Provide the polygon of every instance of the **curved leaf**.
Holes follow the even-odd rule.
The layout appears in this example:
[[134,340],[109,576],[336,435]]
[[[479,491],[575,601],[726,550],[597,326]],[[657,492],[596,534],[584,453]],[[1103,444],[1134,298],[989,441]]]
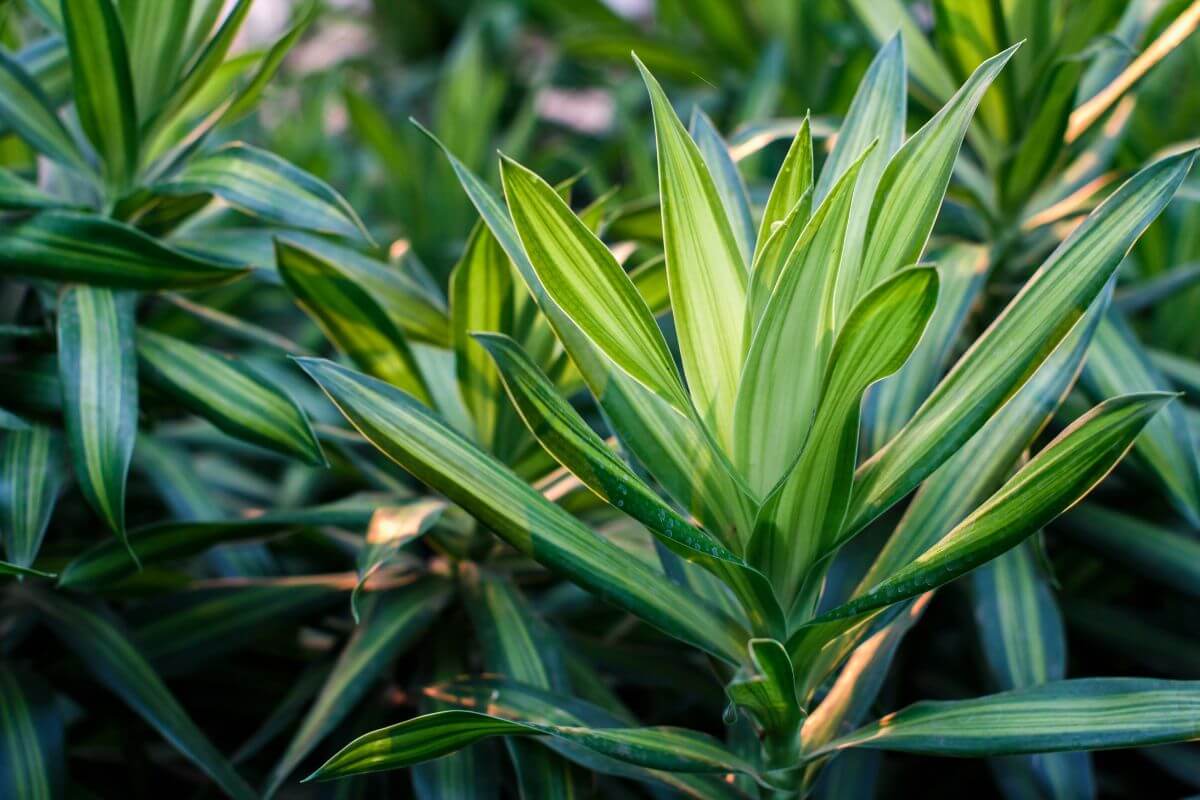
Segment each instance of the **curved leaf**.
[[19,62],[4,52],[0,52],[0,121],[38,151],[57,162],[87,174],[90,168],[75,141],[58,118],[50,101],[34,79]]
[[513,547],[606,600],[665,631],[727,660],[738,661],[747,637],[742,627],[647,568],[627,558],[620,549],[604,540],[445,425],[408,396],[382,382],[320,359],[297,359],[357,429],[381,451],[474,516]]
[[267,221],[313,231],[360,238],[369,244],[373,242],[361,221],[345,199],[327,184],[276,155],[236,141],[202,157],[190,160],[179,174],[157,187],[158,191],[186,195],[207,193],[221,198],[233,206]]
[[59,372],[62,385],[65,425],[76,478],[86,499],[111,531],[125,542],[125,493],[127,477],[137,430],[138,390],[135,342],[134,297],[99,288],[72,285],[61,293],[58,309]]
[[673,311],[685,373],[697,409],[727,453],[731,449],[734,405],[744,349],[743,317],[748,269],[742,257],[723,204],[697,146],[687,134],[658,83],[639,60],[638,65],[650,95],[653,108],[658,155],[664,244]]
[[0,533],[3,537],[7,558],[17,567],[27,568],[32,565],[38,553],[61,487],[64,463],[56,435],[47,426],[35,425],[23,430],[5,432],[0,453]]
[[178,339],[143,328],[137,334],[137,353],[143,376],[192,412],[203,417],[230,435],[255,443],[313,465],[322,466],[326,463],[307,416],[283,389],[238,360],[222,357]]
[[919,702],[833,742],[809,755],[814,756],[849,747],[858,747],[955,756],[980,756],[1131,747],[1190,740],[1200,737],[1200,682],[1125,678],[1094,678],[1069,680],[967,700]]
[[245,274],[245,270],[229,262],[198,257],[165,245],[128,225],[98,216],[62,211],[46,211],[0,228],[0,269],[9,274],[60,281],[77,281],[98,286],[141,289],[193,288],[227,282]]
[[1075,504],[1109,473],[1131,446],[1147,423],[1173,396],[1161,393],[1142,393],[1107,400],[1076,421],[1035,456],[1000,489],[941,540],[908,565],[890,574],[869,592],[821,615],[819,621],[857,615],[919,594],[942,585],[1010,549]]

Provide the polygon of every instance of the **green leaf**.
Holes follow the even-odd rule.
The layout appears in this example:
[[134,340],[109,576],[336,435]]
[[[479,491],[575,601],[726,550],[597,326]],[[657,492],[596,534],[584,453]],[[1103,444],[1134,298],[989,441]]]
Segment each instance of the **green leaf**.
[[798,599],[803,581],[814,564],[834,547],[848,503],[857,449],[861,397],[869,385],[900,368],[918,342],[937,301],[938,279],[933,268],[917,267],[901,271],[863,298],[838,335],[822,383],[821,400],[801,454],[760,509],[747,559],[768,574],[782,602],[789,604]]
[[1004,553],[1075,504],[1106,476],[1128,450],[1152,416],[1174,396],[1162,393],[1124,395],[1104,402],[1073,423],[1024,466],[1004,486],[937,543],[906,566],[892,573],[867,593],[820,616],[820,621],[858,615],[934,589]]
[[970,438],[996,410],[1020,388],[1098,294],[1133,243],[1168,202],[1192,164],[1193,152],[1166,157],[1138,172],[1080,224],[934,390],[892,442],[859,467],[846,527],[846,536],[858,530],[912,490]]
[[1044,86],[1032,104],[1033,116],[1026,124],[1022,139],[1008,162],[1001,184],[1002,199],[1006,208],[1017,208],[1024,204],[1049,175],[1055,175],[1052,166],[1064,147],[1063,140],[1085,63],[1083,59],[1070,59],[1054,64],[1044,82]]
[[0,450],[0,533],[3,537],[7,559],[18,567],[29,568],[37,556],[63,481],[63,458],[56,435],[46,426],[34,425],[26,429],[5,432]]
[[605,443],[555,390],[553,386],[515,342],[505,336],[477,334],[476,338],[487,350],[495,361],[509,395],[529,429],[552,456],[601,498],[643,524],[666,546],[685,560],[696,562],[723,580],[741,600],[754,630],[767,632],[782,630],[783,618],[770,587],[763,575],[750,567],[706,532],[695,527],[655,494]]
[[62,281],[74,281],[115,288],[157,289],[202,287],[227,282],[245,274],[245,270],[228,262],[198,257],[167,246],[128,225],[98,216],[61,211],[46,211],[0,228],[0,269],[11,275]]
[[513,278],[509,260],[487,228],[480,224],[472,232],[462,257],[452,272],[450,279],[451,320],[456,374],[464,403],[472,418],[476,440],[485,450],[504,456],[496,447],[502,436],[512,439],[500,427],[501,421],[508,423],[499,377],[486,353],[470,336],[471,331],[512,331],[514,323],[514,295]]
[[50,579],[57,577],[57,574],[18,565],[4,561],[0,561],[0,575],[28,577],[36,577]]
[[[1200,458],[1191,441],[1183,405],[1178,403],[1153,419],[1135,445],[1132,459],[1147,470],[1178,512],[1195,528],[1200,526]],[[1089,396],[1099,398],[1141,391],[1170,391],[1174,389],[1151,361],[1149,354],[1117,311],[1111,309],[1098,329],[1079,381]]]
[[70,58],[75,105],[81,126],[99,155],[111,185],[119,191],[129,184],[138,168],[140,144],[137,105],[124,32],[113,0],[62,0],[64,27]]
[[968,700],[919,702],[839,739],[810,754],[810,757],[850,747],[857,747],[954,756],[981,756],[1132,747],[1190,740],[1200,735],[1200,682],[1125,678],[1093,678],[1062,681]]
[[329,339],[367,372],[396,386],[428,403],[430,399],[424,379],[403,334],[362,285],[343,266],[297,244],[276,240],[276,258],[280,274],[299,304],[318,323]]
[[620,549],[601,538],[442,423],[410,397],[384,383],[323,360],[299,358],[299,362],[354,425],[372,443],[401,466],[463,508],[516,549],[575,582],[602,599],[645,619],[651,624],[725,660],[738,661],[747,637],[743,628],[653,571],[627,558]]
[[119,697],[166,739],[169,744],[191,761],[228,795],[239,800],[253,800],[257,795],[197,727],[150,666],[125,635],[106,614],[60,595],[36,595],[35,601],[58,637],[73,650],[96,680]]
[[606,756],[650,769],[678,772],[712,773],[733,772],[756,775],[754,767],[705,734],[682,729],[661,727],[592,729],[518,722],[474,711],[448,710],[422,716],[360,736],[332,757],[306,780],[328,780],[353,775],[406,767],[453,752],[482,739],[498,736],[555,736]]
[[65,427],[76,479],[85,498],[112,532],[125,542],[125,498],[127,477],[137,431],[138,391],[135,340],[134,297],[87,286],[71,286],[61,293],[58,308],[59,375],[62,384]]
[[[814,190],[814,200],[821,201],[851,166],[862,160],[855,189],[839,272],[847,276],[838,281],[835,320],[839,326],[853,308],[858,288],[850,277],[857,274],[872,204],[879,181],[887,165],[904,141],[907,105],[905,49],[900,35],[896,34],[880,49],[860,82],[830,154],[822,169]],[[863,157],[876,141],[875,149]]]
[[683,411],[690,406],[664,338],[652,315],[629,278],[607,247],[584,225],[549,185],[529,170],[507,159],[501,162],[505,193],[517,232],[542,285],[550,297],[601,351],[638,381]]
[[178,339],[143,328],[137,332],[137,354],[143,377],[192,412],[210,421],[218,428],[233,436],[255,443],[312,465],[323,466],[326,462],[307,417],[293,399],[277,384],[236,359],[223,357]]
[[834,297],[839,263],[860,160],[844,176],[808,221],[781,269],[781,273],[753,335],[740,380],[735,413],[734,460],[753,492],[761,496],[767,494],[784,476],[800,452],[820,399],[821,381],[834,341]]
[[360,239],[369,244],[373,243],[361,221],[345,199],[327,184],[276,155],[236,141],[208,155],[189,161],[180,173],[155,188],[159,191],[185,195],[207,193],[221,198],[236,208],[266,221],[312,231]]
[[373,597],[361,623],[342,650],[327,679],[302,722],[298,726],[284,754],[272,770],[263,793],[266,798],[272,796],[311,751],[344,720],[398,655],[424,632],[444,606],[449,596],[449,587],[443,580],[425,578],[405,587]]
[[726,453],[732,449],[734,408],[744,349],[743,315],[748,270],[712,178],[695,143],[688,136],[659,84],[642,64],[637,61],[652,101],[658,154],[664,245],[674,318],[684,368],[691,394],[700,414]]
[[921,256],[938,214],[964,137],[976,108],[989,87],[1016,50],[1013,46],[982,63],[942,109],[901,147],[889,162],[879,181],[866,230],[862,261],[857,270],[844,279],[853,281],[856,296],[860,296],[901,266],[916,262]]
[[[760,263],[763,247],[775,229],[805,197],[813,187],[813,149],[810,118],[806,115],[803,123],[794,138],[777,173],[763,211],[756,239],[756,247],[752,264],[752,272],[756,274],[761,267]],[[807,219],[811,206],[807,208],[802,205],[799,213],[802,218]],[[769,269],[768,274],[778,274],[780,267]],[[783,254],[785,258],[792,248],[786,248]],[[774,281],[767,281],[772,288]]]
[[745,264],[750,265],[756,246],[756,238],[746,186],[726,143],[711,120],[703,111],[696,107],[693,111],[689,128],[689,132],[704,160],[726,213],[732,231]]
[[[425,688],[426,695],[437,700],[442,707],[478,708],[486,706],[494,716],[535,725],[550,725],[583,729],[603,729],[628,727],[632,721],[577,698],[509,681],[474,678],[439,684]],[[686,797],[707,800],[745,796],[730,787],[720,777],[646,769],[610,757],[560,738],[548,737],[542,740],[550,748],[590,771],[646,782],[665,784]]]
[[[168,521],[150,524],[130,532],[129,539],[143,563],[147,565],[182,559],[201,553],[218,544],[266,537],[300,527],[332,526],[350,529],[365,529],[379,502],[368,497],[297,509],[273,511],[243,519],[215,521]],[[60,579],[60,585],[82,590],[101,586],[135,574],[136,567],[123,547],[110,540],[90,548],[68,563]]]
[[75,141],[60,121],[51,102],[34,79],[19,62],[4,52],[0,52],[0,121],[38,151],[64,166],[70,167],[89,175],[90,169]]
[[140,120],[150,118],[173,87],[186,56],[183,49],[194,4],[173,2],[160,3],[137,0],[119,0],[119,6],[126,36],[134,93]]
[[63,795],[66,774],[64,736],[64,722],[52,689],[34,674],[0,664],[0,743],[0,790],[5,796],[30,800],[52,800]]

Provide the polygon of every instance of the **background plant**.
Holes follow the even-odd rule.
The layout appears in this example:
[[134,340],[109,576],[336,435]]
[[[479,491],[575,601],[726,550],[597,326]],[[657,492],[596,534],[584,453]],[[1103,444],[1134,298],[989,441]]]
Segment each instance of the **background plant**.
[[[1195,56],[1193,3],[1046,4],[1044,16],[1024,16],[1024,4],[769,4],[639,9],[491,3],[471,7],[306,8],[261,47],[234,35],[259,2],[149,11],[125,2],[6,5],[5,220],[3,459],[0,526],[10,569],[58,574],[9,579],[3,615],[5,698],[28,733],[1,741],[18,794],[184,785],[232,794],[414,793],[418,796],[783,796],[802,786],[828,798],[929,790],[930,762],[954,785],[992,772],[1006,797],[1145,792],[1148,762],[1167,794],[1187,784],[1191,744],[1092,757],[1078,752],[931,761],[872,748],[931,750],[919,735],[876,738],[868,721],[927,697],[959,703],[904,712],[905,731],[947,725],[940,713],[963,709],[998,734],[1011,719],[1022,736],[940,741],[970,756],[1136,744],[1196,735],[1159,708],[1187,708],[1190,684],[1078,680],[1113,675],[1195,678],[1190,617],[1195,411],[1149,394],[1192,386],[1190,181],[1169,200],[1194,128],[1180,79]],[[422,744],[448,720],[470,734],[509,734],[409,769],[302,786],[295,782],[359,733],[407,718],[486,704],[495,719],[429,716],[404,723]],[[987,717],[969,698],[1009,689],[1084,715],[1078,729],[1033,733],[1050,715]],[[909,567],[883,610],[834,618],[953,529],[949,574]],[[710,304],[696,275],[731,277],[736,263],[753,266],[740,303]],[[1130,698],[1142,738],[1103,737],[1105,710]],[[1037,532],[1112,464],[1148,416],[1132,452],[1086,503]],[[632,48],[669,89],[651,104],[633,76]],[[1021,537],[1028,539],[935,595],[926,591]],[[116,46],[70,34],[73,18],[124,44],[128,88]],[[335,409],[287,356],[336,358],[302,363],[340,401]],[[335,66],[321,63],[350,30],[368,31]],[[559,182],[553,188],[511,161],[496,172],[493,146]],[[609,110],[598,128],[562,114],[599,105]],[[121,386],[120,401],[85,402],[90,387]],[[696,246],[687,235],[695,218],[721,234]],[[759,512],[776,474],[799,477]],[[424,120],[453,156],[447,159],[408,115]],[[1022,38],[1012,62],[978,63]],[[699,149],[673,125],[669,94]]]

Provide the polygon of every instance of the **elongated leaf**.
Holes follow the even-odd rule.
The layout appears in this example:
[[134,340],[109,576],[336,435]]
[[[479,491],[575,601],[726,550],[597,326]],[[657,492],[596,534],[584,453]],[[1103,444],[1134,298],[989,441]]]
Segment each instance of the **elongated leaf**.
[[757,518],[748,561],[766,571],[783,602],[790,605],[797,596],[809,568],[834,546],[850,496],[850,485],[857,452],[859,412],[862,394],[870,384],[900,368],[918,342],[937,301],[938,281],[935,269],[916,267],[896,274],[864,298],[840,332],[825,373],[821,400],[811,429],[795,464],[765,502]]
[[54,433],[47,427],[36,425],[24,430],[5,432],[0,452],[0,533],[3,537],[7,558],[17,567],[30,567],[36,558],[57,499],[62,482],[63,461],[60,446]]
[[727,145],[710,118],[697,107],[693,111],[689,127],[689,134],[696,144],[707,167],[726,213],[732,231],[745,264],[750,265],[756,246],[756,238],[746,186]]
[[[845,276],[838,282],[835,321],[839,327],[853,308],[858,289],[852,277],[858,274],[867,225],[879,181],[887,165],[904,141],[907,103],[906,66],[904,44],[900,34],[896,32],[878,52],[860,83],[814,190],[814,199],[821,202],[852,164],[862,160],[845,238],[839,273]],[[875,149],[863,158],[873,142],[877,142]]]
[[741,627],[658,575],[623,556],[618,548],[592,533],[559,507],[551,503],[501,465],[485,455],[403,393],[379,381],[320,359],[298,360],[358,430],[388,456],[465,509],[520,552],[530,555],[603,599],[645,619],[652,624],[722,658],[737,661],[747,638]]
[[[368,525],[375,508],[381,503],[368,497],[297,509],[274,511],[243,519],[218,521],[180,522],[171,521],[155,523],[130,532],[130,542],[144,564],[160,563],[201,553],[218,544],[268,536],[299,527],[331,526],[352,529],[363,529]],[[123,547],[109,541],[97,545],[73,559],[64,570],[60,582],[64,586],[82,589],[95,587],[127,577],[137,570]]]
[[57,577],[57,574],[18,565],[4,561],[0,561],[0,575],[30,577],[34,577],[50,579]]
[[495,736],[556,736],[606,756],[650,769],[680,772],[736,772],[754,775],[754,767],[706,735],[684,729],[655,727],[590,729],[518,722],[473,711],[449,710],[426,715],[363,735],[346,746],[306,780],[327,780],[351,775],[405,767],[452,752],[482,739]]
[[[782,223],[797,203],[801,202],[813,187],[813,158],[811,125],[807,116],[794,138],[775,178],[763,212],[756,240],[752,271],[756,274],[761,267],[760,260],[763,247],[778,223]],[[802,218],[808,218],[810,209],[802,205],[799,212]],[[778,274],[778,270],[774,269],[767,274]]]
[[[1134,448],[1134,459],[1149,471],[1178,512],[1194,527],[1200,527],[1200,457],[1192,445],[1182,403],[1169,408],[1150,422]],[[1174,389],[1156,367],[1129,327],[1115,310],[1110,310],[1097,332],[1080,380],[1087,393],[1094,398],[1140,391],[1170,391]]]
[[59,364],[67,438],[77,481],[85,497],[109,529],[125,541],[125,487],[137,430],[138,394],[133,298],[105,289],[74,285],[63,291],[58,304],[58,330]]
[[137,354],[143,375],[185,407],[231,435],[247,440],[313,465],[325,465],[325,460],[307,417],[292,398],[280,387],[240,361],[221,357],[209,351],[147,329],[137,332]]
[[552,188],[533,173],[510,160],[501,162],[505,193],[516,228],[529,259],[549,296],[613,362],[667,401],[684,410],[689,405],[667,345],[653,317],[631,281],[610,251],[572,212]]
[[425,402],[431,402],[424,379],[403,334],[361,285],[338,264],[297,245],[282,241],[276,241],[276,259],[281,276],[304,310],[318,322],[330,340],[368,372],[414,395]]
[[[1001,3],[990,0],[979,2],[972,0],[937,0],[933,4],[935,24],[934,32],[939,51],[944,54],[950,68],[961,79],[970,74],[978,65],[1007,44]],[[1000,143],[1011,141],[1016,123],[1012,81],[1002,78],[982,99],[979,110],[980,121],[989,134]]]
[[64,723],[52,691],[41,679],[30,673],[0,664],[0,737],[0,788],[6,796],[31,800],[52,800],[63,796],[65,777]]
[[75,106],[81,125],[103,162],[109,182],[118,190],[127,186],[138,168],[140,142],[136,99],[124,32],[113,0],[62,0],[64,29],[70,57]]
[[420,636],[444,606],[448,596],[448,585],[436,579],[426,579],[377,597],[365,614],[364,620],[344,647],[320,692],[289,743],[288,748],[269,776],[263,796],[271,797],[301,762],[355,707],[371,686],[404,648]]
[[1200,683],[1193,681],[1172,681],[1130,678],[1095,678],[1064,681],[967,700],[919,702],[835,741],[813,754],[854,747],[961,756],[1007,755],[1044,752],[1120,748],[1190,740],[1200,735]]
[[783,624],[782,615],[767,580],[706,532],[694,527],[652,491],[604,442],[554,389],[549,381],[510,338],[494,335],[476,335],[495,360],[509,395],[529,428],[551,455],[599,496],[643,524],[669,548],[686,560],[695,561],[724,580],[742,601],[756,631],[779,631]]
[[[537,726],[547,724],[565,728],[594,729],[627,728],[631,722],[591,703],[572,697],[509,681],[480,678],[473,678],[434,685],[426,688],[424,693],[445,706],[471,709],[485,706],[493,716]],[[646,782],[666,784],[686,797],[714,799],[745,796],[732,788],[720,778],[684,772],[672,772],[648,769],[615,759],[588,748],[557,737],[548,737],[542,740],[547,746],[590,771]]]
[[700,153],[675,114],[663,90],[644,65],[638,62],[653,105],[658,156],[664,244],[672,305],[683,364],[691,393],[699,412],[727,453],[731,448],[734,407],[744,348],[743,315],[748,271],[717,190]]
[[989,87],[1015,51],[1016,45],[983,62],[943,108],[901,147],[892,158],[880,179],[867,227],[862,262],[857,272],[845,279],[854,281],[856,295],[860,296],[901,266],[916,262],[920,257],[938,214],[962,142],[976,108]]
[[37,83],[20,63],[5,53],[0,52],[0,121],[38,151],[61,164],[85,173],[91,171],[76,143],[58,118],[51,103]]
[[1141,393],[1114,398],[1097,406],[1057,436],[997,492],[940,541],[908,565],[890,575],[868,593],[821,616],[825,619],[856,615],[903,600],[946,583],[1007,551],[1069,508],[1099,483],[1125,454],[1152,416],[1173,397],[1167,393]]
[[1192,164],[1192,152],[1165,158],[1140,171],[1097,208],[1054,253],[927,399],[904,428],[889,444],[858,469],[845,536],[853,533],[905,495],[957,450],[1028,378],[1097,295],[1114,272],[1125,252],[1168,202]]
[[498,375],[483,349],[470,338],[472,331],[511,331],[514,323],[514,291],[511,267],[506,256],[486,227],[479,225],[472,233],[463,256],[451,274],[450,284],[452,328],[456,375],[464,403],[472,418],[476,439],[484,449],[502,456],[495,448],[501,433],[499,425],[505,414],[505,406]]
[[1006,170],[1002,187],[1002,199],[1007,208],[1015,208],[1026,202],[1033,192],[1052,172],[1051,167],[1063,147],[1063,140],[1085,62],[1073,59],[1059,63],[1053,67],[1039,96],[1034,102],[1035,113],[1028,123],[1023,137]]
[[140,120],[149,118],[169,93],[178,77],[179,70],[187,54],[182,51],[194,3],[149,3],[136,0],[118,0],[126,36],[135,98]]
[[187,288],[212,285],[229,281],[244,274],[244,270],[231,263],[194,256],[167,246],[131,227],[102,217],[61,211],[46,211],[4,226],[0,231],[0,269],[7,274],[61,281],[79,281],[98,286],[145,289]]
[[234,798],[249,800],[257,795],[197,727],[140,653],[136,650],[122,631],[103,613],[59,595],[46,594],[37,596],[36,602],[55,632],[78,656],[98,682],[117,695],[168,741],[176,749],[213,780],[225,793]]
[[346,200],[327,184],[276,155],[236,141],[208,155],[189,161],[182,171],[167,183],[159,186],[158,190],[185,195],[207,193],[221,198],[233,206],[267,221],[313,231],[360,238],[371,244],[370,235]]
[[834,341],[834,298],[839,263],[860,161],[851,167],[808,222],[788,257],[752,338],[740,380],[735,415],[735,461],[753,491],[764,496],[782,479],[799,454],[820,399],[821,382]]

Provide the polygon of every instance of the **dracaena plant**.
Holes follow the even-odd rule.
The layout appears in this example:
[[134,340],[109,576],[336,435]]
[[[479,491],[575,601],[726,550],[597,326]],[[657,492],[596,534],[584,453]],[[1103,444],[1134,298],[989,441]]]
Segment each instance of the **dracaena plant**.
[[[503,199],[447,151],[464,189],[599,408],[615,447],[583,419],[560,390],[571,383],[546,375],[547,355],[493,329],[476,330],[522,420],[547,453],[613,509],[639,523],[657,543],[658,562],[647,562],[563,510],[401,388],[328,361],[302,358],[300,363],[359,432],[397,463],[471,515],[518,553],[711,658],[735,719],[747,719],[754,736],[729,745],[698,731],[647,726],[513,673],[436,683],[425,694],[453,707],[367,733],[345,746],[311,776],[321,780],[416,765],[493,736],[534,739],[596,773],[663,781],[692,796],[794,796],[810,791],[824,767],[861,748],[972,756],[1079,751],[1195,738],[1196,684],[1133,678],[1063,679],[970,700],[920,703],[859,727],[905,630],[919,618],[932,591],[1004,554],[1031,555],[1022,543],[1080,499],[1114,467],[1172,395],[1147,391],[1106,398],[1026,457],[1072,384],[1109,302],[1111,280],[1124,255],[1172,197],[1192,164],[1192,152],[1161,158],[1135,173],[1074,229],[934,387],[921,386],[948,355],[944,338],[960,314],[944,296],[938,269],[920,263],[972,116],[1016,48],[986,59],[925,126],[905,138],[903,50],[893,46],[869,70],[818,177],[808,125],[799,129],[755,224],[737,193],[736,168],[725,148],[705,148],[686,132],[658,84],[643,67],[655,125],[665,270],[682,371],[638,288],[605,244],[550,185],[515,161],[501,161]],[[882,446],[859,448],[860,408],[867,389],[887,378],[923,399]],[[837,569],[839,552],[869,525],[889,534],[866,573],[848,578]],[[1037,650],[1038,633],[1009,627],[1003,632]],[[971,262],[970,248],[944,256]]]

